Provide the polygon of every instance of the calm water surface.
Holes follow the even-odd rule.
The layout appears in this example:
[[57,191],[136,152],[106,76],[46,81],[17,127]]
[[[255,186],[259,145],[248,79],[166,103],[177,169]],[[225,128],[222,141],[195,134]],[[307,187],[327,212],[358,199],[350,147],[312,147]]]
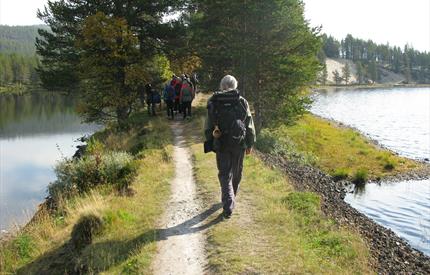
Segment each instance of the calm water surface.
[[33,214],[37,206],[46,196],[46,186],[56,178],[52,166],[63,157],[71,157],[76,150],[77,138],[95,131],[97,126],[82,123],[74,110],[77,103],[74,98],[56,94],[34,94],[25,96],[9,95],[0,95],[0,230],[9,230],[15,224],[25,223]]
[[[311,112],[326,118],[333,119],[356,128],[381,144],[403,156],[420,160],[430,158],[430,88],[392,88],[394,89],[351,90],[324,92],[319,92],[315,96]],[[346,196],[345,200],[357,209],[381,224],[391,229],[406,240],[414,247],[430,256],[430,179],[418,181],[406,181],[377,184],[373,183],[368,184],[362,189],[357,189]]]

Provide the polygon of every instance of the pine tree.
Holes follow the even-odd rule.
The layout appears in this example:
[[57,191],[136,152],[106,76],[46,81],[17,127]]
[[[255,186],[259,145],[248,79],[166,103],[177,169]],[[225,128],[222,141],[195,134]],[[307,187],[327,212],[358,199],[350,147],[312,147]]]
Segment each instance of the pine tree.
[[350,68],[348,63],[346,63],[344,67],[342,69],[342,77],[345,82],[346,86],[347,84],[348,86],[349,80],[351,76]]
[[323,69],[320,76],[320,82],[322,85],[326,85],[327,80],[328,76],[327,66],[324,63]]
[[340,74],[338,70],[335,70],[333,73],[333,75],[335,82],[336,85],[340,85],[342,80],[342,76],[341,78]]
[[149,61],[159,54],[163,54],[174,45],[170,43],[176,36],[176,24],[163,21],[163,15],[171,8],[184,6],[184,1],[176,0],[143,1],[137,0],[100,1],[84,0],[64,0],[62,1],[49,1],[46,8],[38,12],[38,17],[51,27],[52,32],[45,29],[39,30],[40,37],[36,42],[37,52],[42,57],[41,64],[38,70],[43,86],[51,90],[64,90],[70,92],[80,91],[80,76],[76,69],[79,65],[82,52],[76,48],[75,42],[81,37],[82,26],[87,18],[101,12],[112,17],[124,18],[138,40],[138,47],[141,56]]
[[357,62],[356,65],[357,71],[357,75],[358,79],[357,79],[359,84],[363,84],[364,80],[364,74],[365,76],[364,68],[361,62]]
[[125,19],[110,17],[99,11],[96,15],[88,17],[83,24],[82,35],[77,44],[82,53],[79,66],[80,78],[82,82],[83,94],[83,106],[81,110],[88,121],[102,121],[114,116],[122,127],[125,123],[138,96],[139,89],[147,83],[160,84],[165,81],[171,76],[168,60],[157,55],[151,60],[143,59],[139,50],[139,41],[130,28]]
[[39,30],[41,38],[36,40],[37,51],[42,58],[38,73],[45,88],[80,93],[85,98],[81,112],[88,121],[102,121],[115,118],[119,124],[123,125],[133,109],[133,104],[138,98],[138,91],[146,83],[158,84],[166,79],[166,71],[170,73],[165,55],[171,48],[169,43],[176,37],[175,30],[175,24],[163,21],[163,15],[172,7],[183,5],[183,1],[167,0],[151,1],[129,0],[108,1],[72,0],[66,0],[55,2],[49,1],[46,9],[38,13],[39,18],[46,22],[53,31]]
[[255,110],[255,121],[258,130],[271,123],[288,120],[293,120],[295,116],[303,112],[306,101],[301,95],[301,90],[306,84],[315,80],[320,67],[317,57],[320,45],[320,41],[316,29],[310,29],[303,15],[303,3],[297,0],[281,1],[270,0],[266,1],[249,0],[231,1],[223,0],[219,1],[205,0],[199,0],[194,18],[190,21],[198,54],[202,57],[204,70],[208,73],[209,84],[213,87],[217,87],[220,80],[223,75],[230,73],[238,77],[241,91],[252,104]]
[[4,86],[11,83],[13,80],[13,74],[12,65],[9,56],[3,55],[0,54],[0,85]]

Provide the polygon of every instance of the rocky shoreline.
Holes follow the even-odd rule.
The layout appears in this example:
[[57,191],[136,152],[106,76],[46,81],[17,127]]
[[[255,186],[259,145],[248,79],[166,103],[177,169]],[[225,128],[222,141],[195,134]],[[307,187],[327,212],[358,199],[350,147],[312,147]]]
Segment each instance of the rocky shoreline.
[[[310,191],[318,193],[322,197],[321,206],[323,213],[333,219],[341,226],[346,226],[351,229],[358,232],[366,241],[370,249],[373,268],[380,274],[430,274],[430,258],[423,253],[413,248],[404,240],[398,236],[392,231],[376,223],[372,220],[352,207],[344,201],[347,187],[352,183],[345,181],[336,182],[328,175],[316,168],[308,166],[304,166],[297,163],[286,160],[280,157],[257,152],[256,154],[265,162],[269,165],[274,166],[279,168],[291,178],[294,185],[299,191]],[[410,179],[422,176],[417,174],[404,175],[404,178]]]

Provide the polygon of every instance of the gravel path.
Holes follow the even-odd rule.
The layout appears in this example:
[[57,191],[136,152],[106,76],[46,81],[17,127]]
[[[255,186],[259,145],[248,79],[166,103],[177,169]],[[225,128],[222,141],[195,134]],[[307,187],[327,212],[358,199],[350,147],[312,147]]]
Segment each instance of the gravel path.
[[172,127],[175,136],[174,149],[175,177],[171,187],[172,194],[162,221],[158,245],[158,253],[154,262],[153,268],[154,274],[166,275],[171,274],[204,274],[207,263],[204,246],[206,241],[204,232],[208,225],[204,223],[204,219],[217,210],[216,208],[209,209],[204,211],[201,201],[197,198],[196,185],[193,176],[191,156],[183,134],[183,125],[179,122],[173,122]]

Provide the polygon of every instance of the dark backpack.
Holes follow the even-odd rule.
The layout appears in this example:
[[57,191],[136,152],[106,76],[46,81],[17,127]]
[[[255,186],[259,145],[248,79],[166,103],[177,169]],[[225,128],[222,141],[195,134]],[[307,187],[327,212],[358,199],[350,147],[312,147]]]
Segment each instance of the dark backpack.
[[247,115],[247,110],[245,104],[236,90],[232,92],[215,92],[211,100],[213,105],[212,113],[214,124],[218,126],[221,131],[220,146],[231,146],[235,147],[241,145],[245,139],[246,133],[246,127],[245,122]]
[[152,103],[157,104],[161,103],[161,97],[159,93],[155,91],[154,91],[152,95]]
[[175,91],[174,86],[173,88],[170,84],[167,88],[167,100],[172,101],[174,101],[175,97]]
[[181,90],[182,94],[182,101],[185,102],[192,102],[193,98],[193,94],[192,87],[188,84],[190,83],[184,83]]

